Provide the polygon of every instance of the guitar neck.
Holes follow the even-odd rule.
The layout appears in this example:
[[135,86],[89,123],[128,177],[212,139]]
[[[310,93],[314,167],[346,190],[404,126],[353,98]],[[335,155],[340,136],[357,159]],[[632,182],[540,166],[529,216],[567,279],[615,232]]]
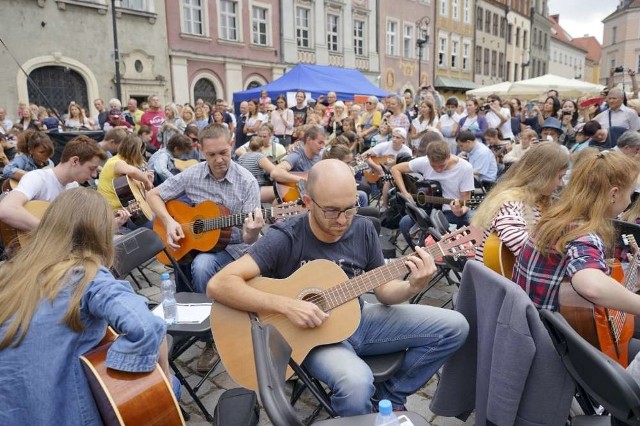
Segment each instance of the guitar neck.
[[634,291],[638,281],[638,256],[634,253],[633,257],[627,269],[627,272],[624,279],[623,284],[629,291]]
[[[235,226],[242,226],[249,213],[240,213],[214,218],[204,219],[202,220],[203,226],[202,231],[205,232],[218,229],[227,228]],[[262,208],[261,211],[265,221],[277,216],[274,213],[273,208]]]
[[[407,255],[380,267],[362,274],[351,279],[343,282],[326,290],[322,294],[325,301],[323,307],[328,311],[337,307],[400,276],[405,274],[410,271],[405,264],[405,259],[411,255]],[[439,258],[445,254],[437,244],[425,248],[433,258]]]

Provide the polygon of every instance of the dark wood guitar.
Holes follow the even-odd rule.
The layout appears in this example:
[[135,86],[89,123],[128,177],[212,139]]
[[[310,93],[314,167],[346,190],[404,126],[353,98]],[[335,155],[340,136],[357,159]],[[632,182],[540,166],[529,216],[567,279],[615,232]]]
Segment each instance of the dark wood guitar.
[[122,175],[113,180],[113,187],[123,209],[128,210],[131,214],[131,219],[133,223],[139,226],[153,219],[153,213],[146,200],[146,193],[141,183],[135,180],[130,178],[126,175]]
[[511,279],[516,260],[514,254],[505,246],[496,233],[490,233],[485,241],[483,251],[483,264],[496,272],[509,279]]
[[[166,229],[163,222],[159,218],[154,219],[153,229],[160,237],[171,254],[176,260],[191,257],[198,252],[213,252],[222,250],[229,243],[231,236],[231,228],[235,226],[242,226],[248,213],[230,214],[228,209],[211,201],[206,201],[192,207],[185,203],[175,200],[166,202],[166,207],[169,213],[182,227],[185,237],[180,240],[180,248],[173,250],[166,241]],[[282,219],[299,214],[307,210],[304,206],[294,203],[288,203],[262,209],[262,213],[265,220],[274,219]],[[167,256],[162,252],[157,255],[157,259],[166,265],[172,264]]]
[[463,200],[446,198],[442,196],[442,188],[440,182],[433,180],[420,180],[415,175],[404,173],[402,176],[405,187],[415,200],[417,205],[428,211],[438,205],[450,204],[454,202],[460,206],[466,206],[474,210],[484,200],[484,195],[472,195],[469,200]]
[[[564,281],[560,284],[559,293],[560,312],[577,332],[586,340],[601,351],[615,360],[625,368],[628,364],[628,342],[632,338],[634,330],[634,322],[633,315],[607,308],[596,306],[576,292],[570,282]],[[625,276],[618,261],[613,267],[611,276],[631,291],[636,291],[638,280],[638,270],[639,260],[637,243],[632,235],[622,235],[623,241],[631,246],[633,255]]]
[[114,370],[106,367],[105,363],[107,351],[118,335],[109,327],[106,335],[96,348],[81,356],[80,360],[102,419],[105,425],[109,426],[140,425],[161,425],[172,426],[185,424],[178,404],[173,394],[171,385],[161,368],[157,365],[153,371],[146,373],[133,373]]
[[[265,292],[309,301],[318,305],[323,311],[331,313],[330,317],[322,326],[311,329],[302,329],[293,324],[283,315],[267,312],[257,312],[256,314],[261,322],[274,325],[292,347],[293,351],[291,357],[300,364],[312,348],[318,346],[343,341],[354,333],[360,321],[360,307],[357,298],[361,295],[406,274],[408,270],[403,256],[385,265],[350,279],[338,265],[328,260],[315,260],[307,263],[286,279],[274,279],[257,277],[247,282],[250,286]],[[251,339],[251,313],[230,308],[217,302],[212,305],[211,320],[212,330],[216,338],[216,345],[226,370],[234,380],[242,386],[252,389],[257,389],[257,383]],[[455,256],[465,256],[481,242],[482,232],[476,228],[466,227],[444,236],[441,241],[425,248],[435,259],[446,255]]]

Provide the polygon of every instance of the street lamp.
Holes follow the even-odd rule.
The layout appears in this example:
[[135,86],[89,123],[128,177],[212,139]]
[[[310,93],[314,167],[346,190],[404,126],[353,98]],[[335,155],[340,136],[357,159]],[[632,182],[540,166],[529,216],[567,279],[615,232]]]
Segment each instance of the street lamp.
[[423,47],[428,43],[429,39],[428,31],[427,31],[430,21],[429,17],[425,16],[416,21],[416,43],[418,51],[418,91],[421,85],[421,70],[423,54]]
[[120,63],[120,59],[118,41],[117,33],[116,10],[116,4],[120,7],[120,0],[111,0],[112,24],[114,43],[114,49],[115,71],[115,80],[116,98],[121,100],[121,88]]

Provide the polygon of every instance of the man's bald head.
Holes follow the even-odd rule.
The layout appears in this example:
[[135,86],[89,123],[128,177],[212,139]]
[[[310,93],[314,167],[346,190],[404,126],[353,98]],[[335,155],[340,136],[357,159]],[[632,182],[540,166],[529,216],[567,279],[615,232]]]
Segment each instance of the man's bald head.
[[309,172],[306,186],[307,192],[311,197],[315,197],[318,191],[326,191],[331,185],[333,190],[337,189],[335,187],[345,188],[355,194],[356,182],[351,168],[345,163],[336,159],[328,159],[320,161],[313,166]]

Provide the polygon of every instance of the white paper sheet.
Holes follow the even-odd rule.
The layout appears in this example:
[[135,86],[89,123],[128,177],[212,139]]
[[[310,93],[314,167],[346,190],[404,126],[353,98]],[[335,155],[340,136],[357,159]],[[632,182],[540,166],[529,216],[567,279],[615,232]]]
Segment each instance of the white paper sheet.
[[[190,304],[186,303],[177,303],[177,317],[176,324],[199,324],[209,318],[211,308],[211,303],[194,303]],[[160,304],[155,308],[153,309],[152,313],[160,318],[164,319],[162,304]]]

